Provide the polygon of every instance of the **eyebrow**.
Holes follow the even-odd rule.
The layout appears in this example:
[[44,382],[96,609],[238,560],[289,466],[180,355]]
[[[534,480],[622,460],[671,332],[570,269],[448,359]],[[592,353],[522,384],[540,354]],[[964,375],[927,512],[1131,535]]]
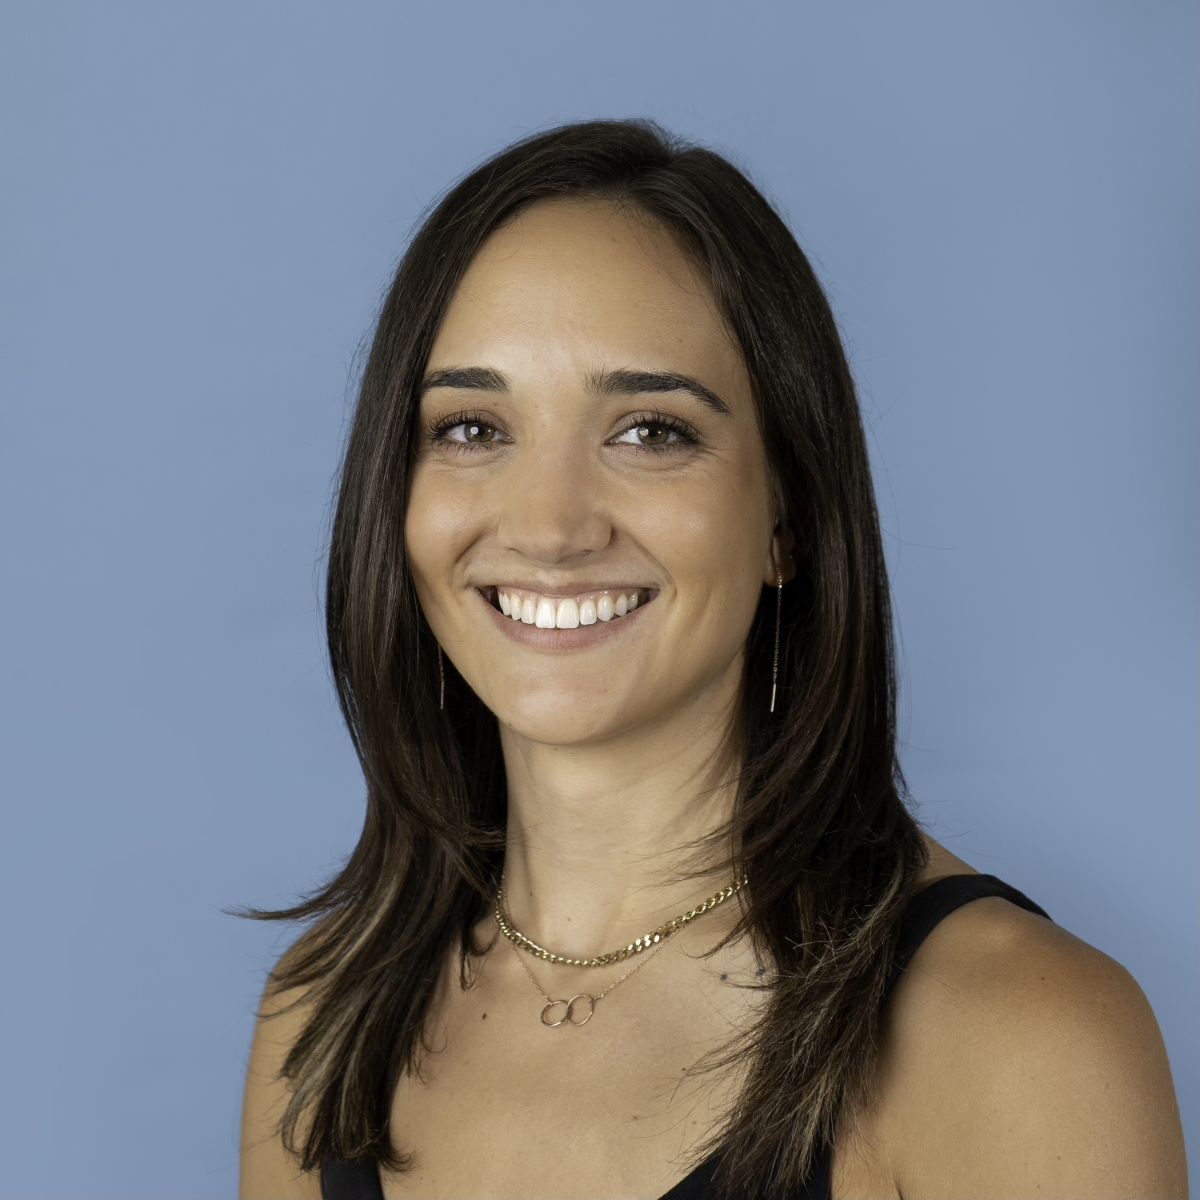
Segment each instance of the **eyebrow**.
[[[690,376],[681,373],[622,369],[592,371],[584,381],[588,392],[598,395],[629,395],[681,391],[688,393],[716,413],[727,415],[732,411],[718,395]],[[418,390],[418,399],[431,389],[437,387],[502,392],[509,392],[508,382],[504,375],[492,368],[478,367],[449,367],[431,371],[424,377]]]

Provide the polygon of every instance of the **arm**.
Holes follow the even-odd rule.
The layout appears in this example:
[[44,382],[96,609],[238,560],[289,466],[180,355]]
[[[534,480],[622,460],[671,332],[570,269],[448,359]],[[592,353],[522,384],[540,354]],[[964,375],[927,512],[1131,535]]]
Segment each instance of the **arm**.
[[[291,1155],[286,1152],[276,1127],[289,1097],[287,1081],[279,1077],[286,1054],[298,1035],[305,1019],[306,1009],[302,1004],[289,1013],[268,1020],[261,1014],[277,1012],[296,997],[292,992],[268,1000],[265,990],[254,1032],[246,1076],[242,1114],[239,1200],[322,1200],[317,1172],[300,1173]],[[304,1129],[302,1124],[298,1132],[303,1137]]]

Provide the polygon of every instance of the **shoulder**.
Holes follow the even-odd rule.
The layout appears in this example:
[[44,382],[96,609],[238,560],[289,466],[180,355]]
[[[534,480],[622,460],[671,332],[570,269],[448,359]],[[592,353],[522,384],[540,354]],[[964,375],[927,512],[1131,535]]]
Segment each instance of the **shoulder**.
[[[277,974],[289,957],[287,952],[270,975],[259,1002],[245,1079],[242,1109],[239,1198],[247,1200],[320,1200],[321,1191],[316,1172],[302,1173],[283,1145],[279,1124],[290,1097],[290,1085],[282,1073],[286,1055],[302,1031],[311,1011],[302,988],[279,991],[273,984]],[[302,1139],[306,1128],[300,1123],[296,1135]]]
[[899,1194],[929,1198],[1047,1195],[1175,1197],[1186,1195],[1186,1170],[1181,1123],[1165,1048],[1151,1005],[1133,976],[1117,961],[1048,920],[997,897],[985,897],[956,909],[935,926],[896,986],[885,1015],[879,1079],[888,1153]]

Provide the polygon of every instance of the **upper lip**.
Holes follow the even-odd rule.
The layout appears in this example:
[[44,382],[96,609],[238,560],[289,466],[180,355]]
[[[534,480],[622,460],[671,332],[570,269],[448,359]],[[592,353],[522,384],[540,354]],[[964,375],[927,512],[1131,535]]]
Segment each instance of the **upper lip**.
[[609,591],[620,592],[657,592],[656,588],[643,583],[626,584],[609,580],[597,581],[582,581],[565,586],[561,584],[550,585],[534,581],[522,581],[506,578],[493,583],[475,585],[482,591],[488,592],[500,588],[521,590],[549,597],[568,598],[591,592]]

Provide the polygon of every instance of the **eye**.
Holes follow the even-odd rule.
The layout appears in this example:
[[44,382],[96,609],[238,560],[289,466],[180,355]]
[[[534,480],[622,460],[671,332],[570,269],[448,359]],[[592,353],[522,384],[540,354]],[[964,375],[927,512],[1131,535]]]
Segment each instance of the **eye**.
[[671,415],[659,412],[640,415],[618,435],[617,444],[630,445],[654,452],[676,452],[689,449],[698,443],[699,437],[689,425]]
[[426,440],[433,445],[447,445],[458,451],[470,451],[477,448],[486,448],[499,443],[499,430],[476,414],[466,413],[457,413],[440,419],[426,430]]

